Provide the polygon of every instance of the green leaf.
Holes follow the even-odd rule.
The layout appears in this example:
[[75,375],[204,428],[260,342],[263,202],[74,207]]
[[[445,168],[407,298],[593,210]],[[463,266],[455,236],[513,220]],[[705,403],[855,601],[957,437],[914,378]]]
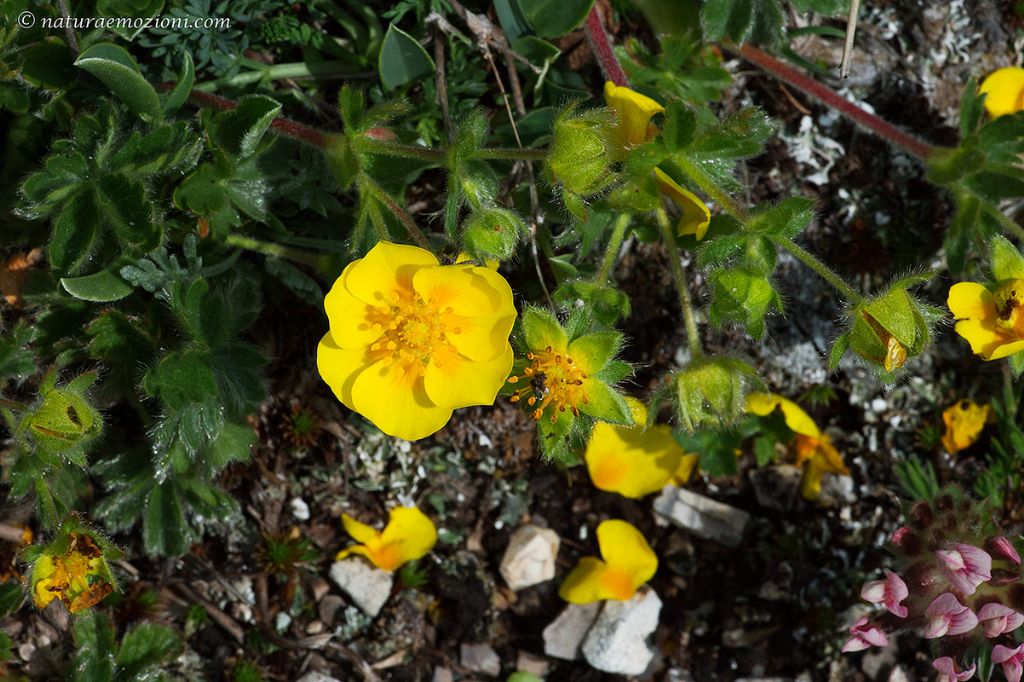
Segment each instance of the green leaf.
[[548,347],[555,349],[567,348],[568,338],[565,331],[554,316],[545,309],[534,307],[530,307],[523,313],[522,318],[526,344],[529,349],[536,351],[542,351]]
[[214,125],[214,141],[224,150],[238,160],[245,159],[254,153],[263,137],[281,110],[281,103],[262,95],[246,95],[240,99],[237,107],[231,111],[219,114]]
[[226,423],[220,435],[210,446],[206,453],[207,463],[212,469],[217,470],[234,461],[245,461],[249,459],[251,448],[256,442],[256,435],[251,427],[246,424]]
[[184,50],[184,62],[177,81],[171,91],[165,96],[162,108],[165,115],[169,115],[175,112],[186,102],[194,84],[195,78],[195,70],[193,61],[190,51]]
[[61,278],[60,283],[67,292],[78,299],[93,302],[105,303],[120,300],[131,294],[134,289],[127,284],[110,269],[105,269],[91,275],[72,278]]
[[184,516],[176,487],[171,482],[164,482],[153,487],[147,500],[143,526],[143,538],[145,551],[150,555],[171,556],[179,556],[185,553],[194,541],[194,533]]
[[159,97],[152,85],[143,78],[133,57],[124,49],[111,43],[99,43],[89,48],[80,54],[74,64],[100,80],[134,113],[147,120],[158,120],[162,115]]
[[520,37],[529,33],[531,29],[523,14],[520,0],[494,0],[494,8],[500,25],[509,43],[514,44]]
[[208,355],[199,351],[191,350],[181,352],[177,351],[168,353],[156,366],[148,371],[143,381],[144,388],[150,396],[159,397],[172,410],[182,410],[189,402],[202,402],[212,397],[218,397],[218,388]]
[[833,344],[828,357],[827,364],[829,371],[834,371],[839,365],[843,357],[849,348],[850,344],[850,332],[845,332],[837,337]]
[[963,139],[975,132],[983,118],[984,110],[984,96],[979,93],[977,80],[972,77],[967,81],[960,102],[960,131]]
[[92,192],[84,191],[75,195],[62,209],[53,222],[52,234],[48,246],[48,255],[52,268],[59,273],[69,273],[78,270],[92,255],[96,245],[99,223],[99,213]]
[[116,644],[114,628],[108,616],[102,612],[90,610],[81,614],[74,620],[73,629],[78,649],[75,659],[73,678],[76,682],[109,682],[115,679],[115,654]]
[[0,584],[0,618],[14,613],[20,608],[24,601],[25,597],[25,593],[21,585],[16,582],[5,582]]
[[991,267],[994,280],[1000,282],[1007,280],[1024,278],[1024,258],[1015,246],[1005,238],[999,235],[991,237]]
[[792,239],[802,232],[813,220],[815,201],[807,197],[791,197],[776,205],[759,212],[751,219],[748,229],[763,233]]
[[555,38],[569,33],[585,20],[594,4],[594,0],[517,0],[524,19],[537,34],[546,38]]
[[727,37],[741,43],[753,23],[754,9],[754,0],[706,0],[701,15],[701,21],[704,34],[709,43]]
[[177,655],[182,645],[180,638],[173,628],[151,623],[144,623],[128,631],[123,638],[116,658],[116,662],[125,680],[140,680],[146,672],[155,668],[162,662],[170,659]]
[[0,336],[0,387],[10,378],[20,380],[29,376],[35,372],[36,366],[34,355],[27,347],[32,337],[32,330],[26,320],[22,319]]
[[57,38],[50,37],[25,47],[22,53],[22,62],[21,75],[28,83],[41,88],[58,91],[69,86],[74,79],[73,58],[71,52],[63,41]]
[[433,73],[436,66],[426,51],[413,37],[391,24],[384,38],[378,58],[378,69],[382,84],[386,90],[392,90],[398,87]]
[[758,273],[736,268],[732,269],[715,270],[708,276],[713,290],[713,300],[710,310],[710,318],[713,323],[720,326],[727,321],[740,322],[754,338],[759,339],[763,337],[765,329],[764,319],[771,308],[781,309],[781,299],[768,279]]
[[142,181],[120,173],[102,176],[97,187],[97,202],[106,215],[106,223],[124,246],[143,252],[147,252],[158,246],[160,239],[160,230],[154,219],[154,208],[146,193],[145,187]]

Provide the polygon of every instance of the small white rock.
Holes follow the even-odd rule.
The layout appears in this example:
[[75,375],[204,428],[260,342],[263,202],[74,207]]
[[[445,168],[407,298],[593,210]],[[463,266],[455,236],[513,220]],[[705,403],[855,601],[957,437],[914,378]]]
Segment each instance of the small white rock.
[[546,627],[543,632],[544,648],[545,655],[565,660],[575,660],[579,658],[581,645],[589,629],[596,619],[601,606],[599,602],[587,604],[571,604],[564,609],[555,620]]
[[750,515],[742,510],[678,487],[668,483],[654,501],[653,506],[656,513],[660,514],[679,526],[702,538],[715,541],[727,546],[738,546],[742,540],[743,532]]
[[493,677],[499,675],[501,671],[500,659],[494,649],[486,643],[478,644],[464,644],[460,645],[460,664],[469,671],[481,673]]
[[376,568],[356,557],[352,557],[336,562],[331,567],[329,576],[352,600],[358,607],[371,617],[376,617],[389,597],[393,586],[393,578],[391,574]]
[[290,615],[283,611],[277,613],[275,620],[275,629],[277,633],[282,634],[287,630],[293,620]]
[[532,674],[540,678],[545,678],[548,674],[550,666],[547,660],[542,657],[534,655],[525,651],[519,651],[517,656],[516,665],[517,672],[524,672]]
[[297,680],[296,682],[341,682],[338,679],[317,671],[310,671]]
[[552,579],[555,574],[555,562],[560,544],[560,537],[552,530],[533,525],[526,525],[516,530],[512,535],[501,562],[500,573],[514,592]]
[[291,511],[294,518],[299,521],[306,521],[310,519],[310,511],[306,502],[301,497],[295,497],[290,502]]
[[584,657],[591,666],[604,672],[625,675],[639,675],[645,672],[656,654],[647,644],[646,639],[657,628],[662,602],[654,591],[648,588],[640,591],[629,601],[606,601],[600,614],[586,636],[581,649]]
[[450,669],[438,666],[434,670],[432,678],[432,682],[454,682],[454,675]]

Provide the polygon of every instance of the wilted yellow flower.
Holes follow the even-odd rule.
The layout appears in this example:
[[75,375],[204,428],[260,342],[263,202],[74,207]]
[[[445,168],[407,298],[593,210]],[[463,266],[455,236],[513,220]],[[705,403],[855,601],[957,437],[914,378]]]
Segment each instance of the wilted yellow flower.
[[102,550],[89,535],[73,532],[68,534],[66,550],[55,554],[45,552],[38,557],[32,567],[31,588],[35,606],[43,608],[56,598],[62,601],[73,614],[97,604],[114,591],[114,582]]
[[657,557],[640,531],[626,521],[618,520],[606,520],[599,525],[596,532],[598,543],[603,560],[595,557],[583,557],[560,586],[559,596],[570,603],[583,604],[605,600],[630,600],[635,594],[637,589],[653,577],[658,567]]
[[794,402],[776,394],[766,393],[752,393],[747,395],[747,411],[758,416],[768,416],[778,409],[782,412],[787,427],[795,433],[796,464],[803,467],[803,475],[801,483],[801,494],[805,499],[815,500],[820,496],[822,476],[826,473],[833,473],[841,475],[849,475],[849,470],[826,434],[822,433],[811,417]]
[[516,314],[509,284],[494,270],[469,264],[442,266],[428,250],[381,241],[363,258],[349,263],[324,300],[330,328],[319,344],[317,358],[318,371],[344,405],[366,417],[387,434],[415,441],[436,432],[448,422],[454,409],[474,405],[491,405],[511,368],[514,356],[508,339]]
[[646,427],[647,409],[641,402],[633,398],[627,398],[636,426],[621,426],[599,422],[593,428],[584,456],[592,482],[596,488],[616,493],[629,498],[639,498],[660,490],[672,480],[688,481],[698,459],[696,455],[686,454],[676,441],[669,426],[658,424]]
[[1024,68],[1016,67],[1006,67],[995,71],[985,78],[978,91],[986,95],[984,106],[992,118],[1014,113],[1024,109]]
[[346,514],[342,516],[344,528],[359,544],[352,545],[340,551],[335,560],[341,560],[353,554],[364,556],[379,569],[390,572],[408,562],[421,558],[431,551],[437,540],[436,528],[431,520],[416,507],[397,507],[390,510],[388,523],[382,532],[363,524]]
[[959,282],[950,288],[946,305],[958,320],[955,327],[956,332],[970,343],[973,352],[987,361],[1000,359],[1024,350],[1024,279],[1011,279],[999,283],[993,292],[977,282]]
[[991,405],[980,405],[969,399],[959,400],[955,405],[946,409],[943,413],[943,419],[945,426],[945,432],[942,439],[942,444],[950,454],[954,454],[973,445],[978,439],[985,425],[991,414]]
[[656,135],[657,131],[651,124],[651,117],[666,110],[658,102],[627,87],[619,86],[611,81],[606,81],[604,89],[605,100],[608,106],[615,111],[617,117],[616,136],[621,146],[626,148],[642,144]]
[[710,209],[696,195],[679,185],[669,176],[659,169],[655,167],[655,174],[659,189],[664,194],[674,201],[679,208],[681,213],[677,228],[677,235],[694,235],[699,242],[704,237],[708,229],[710,221]]

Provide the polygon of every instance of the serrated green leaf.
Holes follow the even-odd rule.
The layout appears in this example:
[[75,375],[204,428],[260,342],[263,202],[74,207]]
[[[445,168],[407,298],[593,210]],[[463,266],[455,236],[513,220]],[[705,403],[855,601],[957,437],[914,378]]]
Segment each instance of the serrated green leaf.
[[111,43],[99,43],[82,52],[76,60],[75,65],[93,75],[106,85],[132,112],[148,120],[158,120],[162,115],[159,97],[152,85],[143,78],[133,57],[124,49]]
[[54,37],[48,37],[43,40],[26,46],[21,53],[22,61],[21,76],[30,84],[47,90],[58,91],[68,87],[74,78],[73,56],[67,46],[61,39]]
[[162,662],[176,656],[182,645],[180,638],[173,628],[151,623],[143,623],[128,631],[123,638],[115,661],[124,680],[139,680]]
[[828,357],[827,364],[829,371],[835,370],[839,365],[843,357],[849,348],[850,344],[850,332],[845,332],[837,337],[833,344]]
[[143,383],[146,392],[151,396],[160,398],[172,410],[183,410],[188,403],[201,402],[218,396],[218,388],[209,355],[195,350],[171,352],[165,355],[157,365],[146,373]]
[[72,278],[62,278],[59,283],[69,294],[81,300],[104,303],[121,300],[133,292],[133,288],[110,269],[105,269],[91,275]]
[[433,73],[435,66],[433,61],[417,40],[391,23],[384,38],[378,58],[378,72],[385,90],[391,90]]
[[102,612],[89,610],[79,615],[74,621],[73,630],[78,649],[75,659],[73,678],[77,682],[109,682],[115,679],[115,658],[116,642],[114,628],[108,616]]
[[753,22],[754,12],[754,0],[705,0],[701,15],[701,22],[704,34],[708,41],[717,41],[727,37],[739,42],[743,41]]
[[121,173],[102,176],[97,185],[97,201],[105,215],[105,222],[125,247],[144,252],[149,251],[158,246],[160,239],[160,230],[154,219],[154,208],[146,193],[145,187],[141,180],[135,179]]
[[212,124],[214,140],[219,146],[236,160],[246,159],[255,153],[259,144],[282,108],[280,103],[264,95],[246,95],[240,99],[237,107],[230,111],[219,114]]
[[164,482],[153,487],[147,500],[143,526],[143,538],[145,551],[150,555],[171,556],[179,556],[185,553],[194,541],[194,535],[184,516],[177,490],[170,482]]
[[93,192],[84,191],[77,194],[65,204],[54,220],[51,237],[48,246],[48,258],[53,269],[59,273],[71,273],[77,271],[90,257],[96,247],[100,220]]
[[21,585],[17,582],[4,582],[0,584],[0,617],[5,617],[16,612],[20,608],[24,601],[25,597],[25,593]]

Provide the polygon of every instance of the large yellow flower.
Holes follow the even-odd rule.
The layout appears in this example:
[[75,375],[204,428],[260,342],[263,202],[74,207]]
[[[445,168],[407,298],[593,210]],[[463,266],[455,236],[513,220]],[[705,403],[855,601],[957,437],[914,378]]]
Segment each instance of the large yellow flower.
[[436,528],[431,520],[416,507],[397,507],[390,510],[388,523],[382,532],[356,520],[347,514],[343,514],[342,518],[345,529],[359,544],[352,545],[340,551],[335,560],[341,560],[353,554],[364,556],[379,569],[390,572],[408,562],[421,558],[431,551],[437,540]]
[[979,88],[979,92],[986,95],[984,105],[990,116],[994,118],[1024,110],[1024,68],[1016,67],[1005,67],[997,70],[986,77]]
[[[616,137],[623,151],[643,143],[657,135],[658,129],[650,122],[653,115],[666,111],[659,103],[626,87],[618,86],[608,80],[605,85],[605,98],[607,105],[615,111],[617,120]],[[681,186],[659,168],[655,168],[655,175],[659,191],[678,205],[681,214],[677,229],[679,235],[694,235],[698,242],[706,235],[710,220],[710,209],[696,195]]]
[[430,252],[416,247],[380,242],[363,258],[349,263],[324,300],[330,328],[319,344],[317,358],[318,371],[344,405],[366,417],[387,434],[410,440],[426,437],[444,426],[456,408],[493,403],[511,368],[514,355],[508,339],[516,314],[509,284],[494,270],[469,264],[441,265]]
[[964,399],[943,411],[943,419],[945,426],[945,432],[942,439],[942,444],[950,454],[954,454],[973,445],[978,439],[985,425],[991,414],[992,409],[990,405],[979,405],[970,399]]
[[600,422],[594,426],[584,456],[592,482],[596,488],[616,493],[629,498],[640,498],[660,490],[672,480],[688,481],[697,462],[698,456],[686,453],[676,441],[669,426],[659,424],[646,427],[647,409],[641,402],[633,398],[627,398],[636,425],[627,427]]
[[955,331],[970,343],[973,352],[987,361],[1004,358],[1024,350],[1024,279],[1011,279],[999,283],[993,292],[979,283],[971,282],[956,283],[949,291],[947,305],[957,321]]
[[80,612],[100,602],[114,590],[113,579],[101,549],[92,538],[87,535],[73,532],[68,535],[66,550],[58,554],[43,553],[32,565],[31,587],[35,605],[41,609],[55,599],[62,601],[72,613]]
[[811,417],[794,402],[776,394],[768,393],[752,393],[747,396],[747,411],[758,416],[768,416],[777,409],[782,412],[786,426],[795,433],[795,454],[796,464],[803,467],[803,475],[801,483],[801,494],[805,499],[816,500],[820,496],[822,476],[827,472],[846,476],[850,473],[841,456],[832,444],[828,435],[822,433]]
[[584,556],[558,589],[561,598],[571,603],[583,604],[610,599],[624,601],[631,599],[638,588],[652,578],[658,567],[657,557],[640,531],[626,521],[618,520],[606,520],[599,525],[596,532],[602,559]]

